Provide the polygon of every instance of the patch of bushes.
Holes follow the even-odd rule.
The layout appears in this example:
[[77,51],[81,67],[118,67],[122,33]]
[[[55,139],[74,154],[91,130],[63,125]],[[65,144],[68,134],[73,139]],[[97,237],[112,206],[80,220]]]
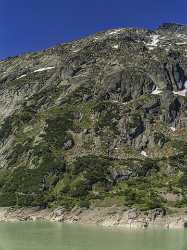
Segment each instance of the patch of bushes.
[[[50,154],[43,156],[38,163],[38,167],[31,169],[24,167],[19,167],[13,170],[6,180],[1,190],[3,194],[12,194],[9,197],[11,205],[30,206],[34,201],[36,205],[36,199],[41,204],[44,197],[44,193],[49,192],[56,184],[62,176],[65,170],[65,163],[50,153]],[[2,206],[1,200],[0,203]]]
[[90,202],[90,196],[93,190],[92,189],[94,185],[98,183],[104,187],[111,184],[111,179],[109,171],[110,161],[104,158],[97,156],[93,155],[90,155],[77,158],[72,164],[68,166],[66,173],[63,177],[56,185],[52,192],[54,198],[57,202],[57,204],[63,205],[67,207],[71,207],[74,205],[87,207]]
[[161,196],[158,191],[154,188],[148,180],[144,177],[145,178],[134,178],[126,182],[120,183],[117,188],[116,186],[117,192],[117,194],[124,197],[124,203],[126,206],[133,207],[137,207],[143,210],[147,210],[156,208],[163,207],[165,203],[165,201]]
[[183,173],[179,180],[179,186],[184,189],[185,188],[187,188],[187,169],[186,167],[183,171]]
[[57,147],[62,147],[65,142],[70,139],[72,139],[71,135],[67,132],[67,131],[71,129],[73,125],[73,116],[71,112],[69,111],[63,111],[56,114],[55,113],[50,116],[46,121],[45,134],[44,136],[47,143],[50,145]]
[[120,118],[119,112],[119,108],[116,104],[109,102],[100,102],[94,107],[93,111],[97,114],[98,117],[97,120],[95,124],[95,128],[98,133],[100,131],[102,134],[102,130],[105,126],[106,127],[110,128],[110,130],[118,134],[119,133],[117,128],[118,122]]
[[7,117],[4,121],[0,128],[0,141],[3,141],[11,134],[12,130],[12,117]]
[[74,161],[71,167],[71,171],[72,175],[77,175],[82,174],[89,184],[92,185],[97,182],[101,182],[106,183],[109,181],[110,181],[110,175],[109,171],[110,161],[105,158],[100,157],[93,155],[87,155],[89,156],[85,156],[77,158],[76,161]]

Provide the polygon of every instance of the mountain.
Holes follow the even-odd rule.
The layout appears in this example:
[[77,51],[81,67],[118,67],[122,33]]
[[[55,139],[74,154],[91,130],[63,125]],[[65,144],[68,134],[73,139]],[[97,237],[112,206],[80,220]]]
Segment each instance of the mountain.
[[153,31],[145,29],[126,28],[109,30],[95,34],[83,39],[63,44],[38,52],[27,53],[21,56],[8,58],[0,62],[0,206],[29,206],[52,207],[63,206],[71,210],[74,206],[87,207],[91,206],[104,207],[115,205],[130,208],[134,207],[144,210],[163,208],[173,212],[178,208],[185,208],[187,204],[187,51],[187,26],[176,24],[166,23]]

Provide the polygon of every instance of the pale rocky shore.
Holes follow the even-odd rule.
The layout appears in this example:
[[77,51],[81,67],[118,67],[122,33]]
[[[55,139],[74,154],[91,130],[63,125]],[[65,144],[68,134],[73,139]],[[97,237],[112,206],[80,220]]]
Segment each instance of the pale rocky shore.
[[29,208],[21,208],[17,209],[13,208],[0,208],[0,222],[39,221],[61,222],[68,223],[90,224],[94,224],[109,227],[113,227],[133,229],[154,228],[177,229],[187,227],[187,215],[182,210],[170,215],[166,215],[162,209],[157,209],[151,210],[145,214],[136,209],[126,210],[120,207],[96,208],[89,209],[81,208],[75,208],[69,212],[62,207],[55,209],[49,209]]

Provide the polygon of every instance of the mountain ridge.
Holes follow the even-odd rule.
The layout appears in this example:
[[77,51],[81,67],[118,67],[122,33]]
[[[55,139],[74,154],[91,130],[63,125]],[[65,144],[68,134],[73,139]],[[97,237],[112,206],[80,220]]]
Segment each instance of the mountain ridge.
[[[146,30],[150,32],[156,32],[160,29],[169,29],[170,25],[172,27],[179,28],[183,28],[187,27],[187,25],[186,24],[174,23],[175,22],[167,23],[168,22],[160,24],[157,28],[153,29],[145,28],[147,27],[142,28],[134,27],[127,27],[109,28],[102,31],[95,32],[89,35],[86,35],[82,37],[80,37],[76,39],[64,42],[60,42],[55,45],[49,46],[51,47],[46,47],[45,49],[33,51],[32,52],[28,51],[24,52],[21,53],[16,55],[8,56],[5,58],[0,59],[0,62],[8,60],[12,58],[19,57],[23,56],[29,53],[39,53],[39,52],[48,50],[60,45],[63,45],[86,39],[90,37],[96,36],[96,35],[107,32],[107,31],[118,30],[132,30],[130,29],[139,30]],[[172,29],[171,32],[173,32]]]

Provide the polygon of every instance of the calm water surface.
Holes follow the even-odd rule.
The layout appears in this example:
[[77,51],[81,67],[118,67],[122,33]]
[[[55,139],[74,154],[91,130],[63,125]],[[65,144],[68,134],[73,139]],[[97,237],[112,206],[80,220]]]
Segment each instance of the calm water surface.
[[69,225],[58,223],[4,223],[0,225],[0,250],[187,250],[187,230],[173,230],[169,231],[165,230],[155,230],[133,231],[108,229],[100,227],[92,226]]

